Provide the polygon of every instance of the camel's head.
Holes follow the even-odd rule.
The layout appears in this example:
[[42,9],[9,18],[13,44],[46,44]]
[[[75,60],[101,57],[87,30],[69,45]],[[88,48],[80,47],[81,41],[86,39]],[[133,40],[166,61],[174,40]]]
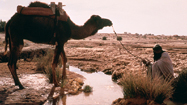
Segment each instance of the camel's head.
[[98,15],[92,15],[90,19],[89,19],[91,23],[92,21],[94,25],[95,24],[98,28],[99,29],[101,29],[106,26],[111,26],[112,24],[112,22],[108,19],[102,18]]
[[106,26],[111,26],[112,25],[112,21],[108,20],[110,19],[101,18],[100,16],[96,15],[92,15],[90,18],[85,24],[86,25],[91,24],[89,25],[93,25],[97,28],[96,29],[93,33],[92,35],[96,33],[99,29],[101,29]]

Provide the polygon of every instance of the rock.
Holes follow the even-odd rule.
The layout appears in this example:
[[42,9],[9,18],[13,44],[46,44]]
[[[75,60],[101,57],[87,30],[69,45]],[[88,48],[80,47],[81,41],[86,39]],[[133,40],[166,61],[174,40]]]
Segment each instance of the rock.
[[81,71],[92,73],[97,71],[97,70],[91,67],[81,67]]
[[112,74],[112,70],[110,69],[105,69],[101,72],[105,72],[103,73],[110,75]]
[[114,100],[112,104],[113,105],[167,105],[163,103],[161,104],[159,104],[155,102],[152,100],[147,100],[144,98],[131,98],[129,99],[119,98],[115,100]]
[[[29,48],[24,48],[19,57],[19,59],[21,59],[25,60],[29,58],[30,59],[29,62],[32,58],[33,59],[34,56],[38,57],[41,56],[45,55],[49,49],[52,49],[51,46],[45,46],[41,48],[37,48],[34,46],[33,45],[34,49],[32,49],[28,47]],[[0,52],[0,61],[3,62],[8,62],[9,55],[9,51],[6,56],[5,54],[4,56],[4,52]]]
[[113,101],[112,105],[124,105],[125,103],[125,99],[123,98],[119,98],[117,99],[114,101]]
[[74,95],[79,93],[79,91],[83,91],[81,89],[83,85],[84,84],[83,79],[82,79],[78,77],[78,78],[73,79],[69,80],[68,85],[68,94],[73,94]]
[[126,99],[125,104],[123,105],[147,105],[147,100],[143,98],[129,98],[131,99]]
[[81,85],[83,85],[84,84],[83,79],[82,79],[78,77],[78,78],[75,79],[75,81],[76,81]]
[[24,60],[25,59],[21,59],[19,60],[23,62]]
[[74,90],[70,90],[69,89],[68,94],[74,95],[78,94],[78,91]]
[[42,104],[46,101],[46,97],[43,97],[43,94],[45,94],[44,91],[42,93],[40,90],[30,89],[23,89],[21,90],[17,90],[17,91],[10,94],[9,95],[6,99],[5,102],[5,104],[19,104],[19,105],[23,104],[21,105],[26,104],[31,104],[38,105]]
[[143,98],[134,98],[126,99],[126,100],[123,98],[119,98],[117,99],[114,101],[113,101],[112,105],[147,105],[147,100]]
[[33,60],[29,58],[26,58],[25,62],[26,61],[31,62]]
[[147,100],[147,105],[168,105],[164,103],[160,104],[157,103],[152,100]]
[[43,104],[46,100],[51,88],[52,84],[47,83],[46,81],[47,79],[45,75],[43,74],[23,74],[25,75],[20,75],[20,78],[19,78],[25,88],[25,89],[20,90],[18,86],[15,86],[13,81],[11,80],[13,79],[5,78],[1,77],[0,80],[3,80],[0,87],[0,104],[6,104],[17,105],[15,104],[21,105],[19,104],[24,105],[22,104],[26,105],[30,104],[31,105],[38,105]]

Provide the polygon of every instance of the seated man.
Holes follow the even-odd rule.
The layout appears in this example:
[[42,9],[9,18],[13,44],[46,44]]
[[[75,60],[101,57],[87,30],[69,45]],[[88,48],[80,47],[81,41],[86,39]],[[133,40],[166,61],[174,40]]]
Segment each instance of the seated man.
[[[174,74],[172,62],[167,52],[163,51],[161,46],[157,44],[157,46],[156,44],[153,48],[154,55],[153,59],[154,57],[154,63],[153,63],[151,68],[152,68],[151,72],[150,72],[153,79],[156,75],[161,76],[165,79],[170,79],[174,77]],[[150,65],[150,63],[145,61],[144,59],[143,62],[143,63],[147,65]]]

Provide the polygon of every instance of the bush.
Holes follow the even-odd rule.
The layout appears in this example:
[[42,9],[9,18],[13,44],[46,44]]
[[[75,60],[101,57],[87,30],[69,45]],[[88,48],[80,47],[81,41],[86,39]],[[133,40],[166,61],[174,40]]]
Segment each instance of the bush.
[[46,54],[46,55],[43,56],[38,58],[34,57],[33,60],[34,61],[38,62],[37,63],[36,67],[37,71],[42,71],[46,73],[46,69],[50,66],[51,66],[52,61],[53,57],[53,51],[52,50],[48,50]]
[[122,37],[118,36],[117,39],[119,41],[123,40],[122,39]]
[[107,37],[104,36],[102,39],[103,40],[107,40]]
[[172,85],[173,85],[174,89],[173,95],[172,96],[174,101],[180,102],[187,103],[187,68],[186,68],[184,69],[183,69],[179,75],[174,81]]
[[168,82],[159,77],[155,77],[154,79],[151,79],[151,77],[145,77],[141,75],[137,75],[130,73],[132,74],[125,74],[123,78],[120,81],[123,88],[123,92],[124,96],[125,99],[132,98],[144,98],[148,100],[153,100],[158,103],[163,103],[163,100],[168,97],[172,95],[172,89],[171,82],[172,81]]
[[87,92],[92,92],[92,87],[88,85],[85,85],[83,89],[84,92],[89,93]]
[[[36,57],[32,60],[37,62],[36,69],[37,71],[41,71],[45,73],[46,73],[46,74],[48,78],[50,83],[53,83],[52,67],[52,63],[53,55],[54,51],[52,50],[48,50],[46,55],[38,58],[36,58]],[[62,63],[61,64],[61,59],[59,59],[59,64],[58,62],[59,66],[57,66],[56,71],[57,80],[59,80],[60,75],[58,74],[60,74],[59,71],[60,67]]]
[[4,30],[4,29],[6,22],[1,20],[0,18],[0,32],[3,32]]

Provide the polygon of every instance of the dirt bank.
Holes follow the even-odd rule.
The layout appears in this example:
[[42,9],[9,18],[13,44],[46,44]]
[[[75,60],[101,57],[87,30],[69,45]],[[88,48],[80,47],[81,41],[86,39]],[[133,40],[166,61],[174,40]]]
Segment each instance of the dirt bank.
[[[18,76],[25,89],[19,90],[20,89],[16,86],[15,86],[11,75],[8,69],[7,64],[8,63],[1,63],[0,80],[0,105],[3,104],[20,104],[18,105],[26,104],[30,104],[39,105],[45,102],[46,101],[51,89],[53,85],[48,82],[48,79],[45,74],[41,73],[40,71],[36,71],[36,62],[30,62],[22,60],[20,60],[19,59],[18,64],[19,69],[17,70],[18,72]],[[83,82],[84,77],[80,75],[73,72],[67,71],[68,80],[66,88],[65,87],[66,94],[75,94],[77,93],[79,88],[82,88]],[[55,89],[56,94],[60,93],[60,87]],[[76,83],[76,85],[72,85],[72,83]]]

